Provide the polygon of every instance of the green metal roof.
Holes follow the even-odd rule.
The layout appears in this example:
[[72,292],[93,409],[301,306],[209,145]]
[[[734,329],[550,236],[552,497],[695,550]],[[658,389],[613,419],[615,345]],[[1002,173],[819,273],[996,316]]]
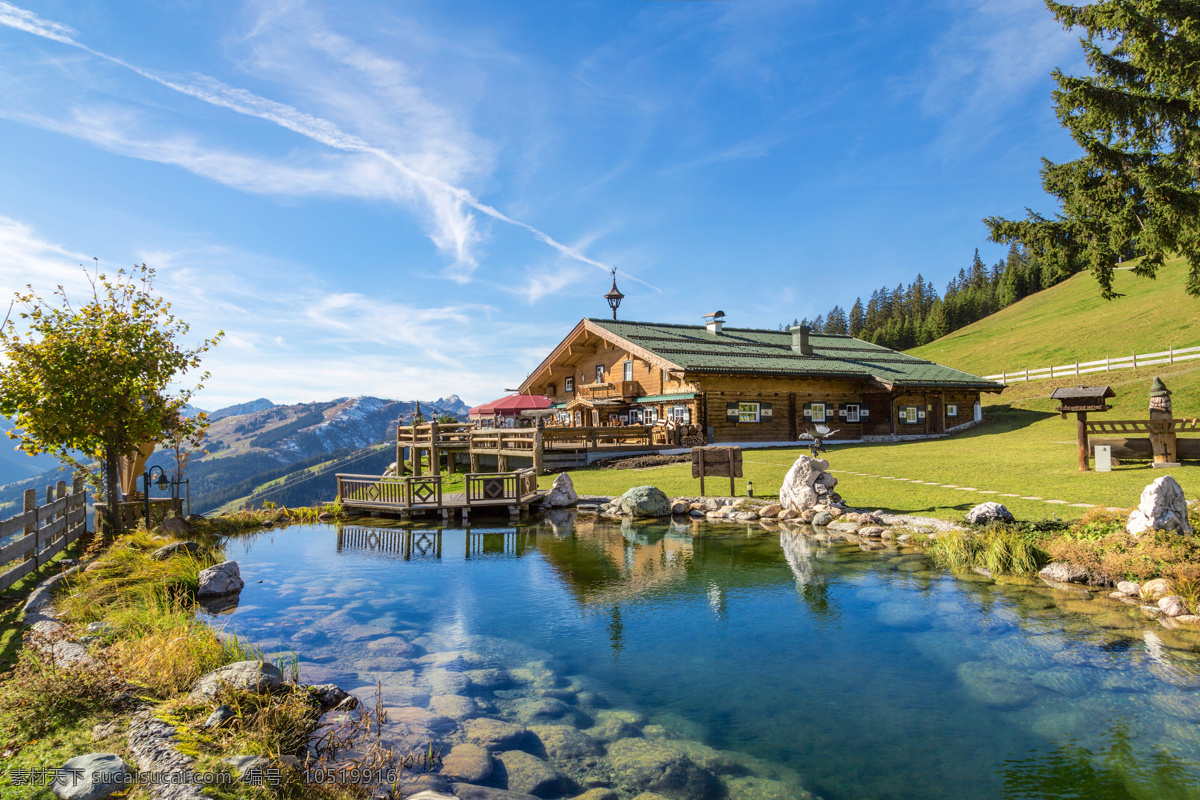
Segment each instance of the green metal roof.
[[673,394],[646,396],[637,398],[636,402],[640,403],[665,402],[681,400],[687,400],[694,399],[696,393],[679,393]]
[[590,322],[690,372],[697,373],[752,374],[873,379],[904,387],[962,388],[1001,391],[1002,384],[845,335],[811,333],[808,337],[814,354],[805,356],[792,350],[792,333],[785,331],[724,327],[720,334],[711,333],[705,326],[621,321],[594,318]]

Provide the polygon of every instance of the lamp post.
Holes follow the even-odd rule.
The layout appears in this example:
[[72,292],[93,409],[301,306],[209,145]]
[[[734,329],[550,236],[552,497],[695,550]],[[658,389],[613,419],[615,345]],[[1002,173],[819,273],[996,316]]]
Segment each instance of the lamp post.
[[614,322],[617,318],[617,310],[624,296],[618,289],[616,283],[616,267],[611,270],[613,281],[611,290],[605,296],[607,303],[612,310]]
[[152,478],[155,470],[158,470],[158,478],[155,484],[161,491],[165,491],[174,483],[168,479],[165,472],[161,466],[154,465],[147,469],[142,475],[144,498],[144,517],[147,529],[151,528],[150,509],[150,500],[149,491]]

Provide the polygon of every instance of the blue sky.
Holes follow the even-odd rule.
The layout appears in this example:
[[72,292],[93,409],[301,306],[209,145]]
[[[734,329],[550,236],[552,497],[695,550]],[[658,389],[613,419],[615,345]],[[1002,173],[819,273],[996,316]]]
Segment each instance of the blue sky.
[[106,269],[143,261],[159,270],[159,288],[199,335],[228,334],[207,362],[213,376],[196,404],[212,408],[261,396],[288,403],[362,394],[409,399],[459,393],[469,404],[494,398],[520,381],[581,317],[605,315],[609,265],[619,268],[623,318],[691,323],[720,307],[732,326],[773,327],[922,274],[940,289],[980,249],[989,264],[1004,253],[986,242],[983,216],[1052,210],[1038,183],[1039,157],[1075,157],[1051,109],[1051,69],[1082,70],[1076,35],[1059,28],[1039,0],[839,0],[424,2],[0,0],[0,292],[62,283],[79,294],[82,264],[96,257]]

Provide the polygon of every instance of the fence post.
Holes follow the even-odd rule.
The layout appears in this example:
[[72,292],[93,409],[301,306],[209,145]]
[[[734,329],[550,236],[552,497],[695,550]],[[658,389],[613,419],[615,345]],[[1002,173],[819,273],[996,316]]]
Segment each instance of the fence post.
[[1111,365],[1110,360],[1111,362],[1110,356],[1106,355],[1106,373],[1111,372]]
[[1006,374],[1002,369],[1001,378],[1002,378],[1001,382],[1002,384],[1006,384]]
[[1075,365],[1075,377],[1079,377],[1079,364],[1078,360],[1076,360]]
[[1173,365],[1173,344],[1169,346],[1169,364]]
[[1024,378],[1025,382],[1029,382],[1029,369],[1027,366],[1024,371]]
[[1134,351],[1132,357],[1133,368],[1136,370],[1137,368],[1136,351]]
[[33,555],[27,554],[23,560],[29,560],[31,557],[36,559],[36,534],[39,526],[39,522],[37,514],[37,492],[33,489],[26,489],[23,495],[23,512],[34,512],[33,521],[25,526],[22,536],[35,535],[35,549]]
[[[66,536],[68,532],[68,511],[65,499],[62,511],[55,515],[55,519],[63,519],[63,526],[62,537]],[[56,500],[64,499],[67,495],[66,486],[66,481],[59,480],[55,487]],[[53,541],[56,541],[58,537],[54,537]]]
[[1054,379],[1054,369],[1052,365],[1049,369],[1050,379]]

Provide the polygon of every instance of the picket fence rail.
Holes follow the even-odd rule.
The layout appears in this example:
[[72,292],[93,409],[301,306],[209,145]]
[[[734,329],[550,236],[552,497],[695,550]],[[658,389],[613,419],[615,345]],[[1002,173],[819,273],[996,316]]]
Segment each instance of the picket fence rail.
[[0,522],[0,591],[6,590],[22,577],[38,568],[86,531],[86,495],[81,478],[76,478],[69,492],[65,481],[46,487],[44,504],[38,505],[36,489],[27,489],[24,494],[23,511]]
[[1066,377],[1129,368],[1136,369],[1141,367],[1200,359],[1200,346],[1176,349],[1172,346],[1168,350],[1155,353],[1139,354],[1135,352],[1130,356],[1113,358],[1108,356],[1100,360],[1031,369],[1027,368],[984,376],[988,380],[997,380],[1005,384]]

